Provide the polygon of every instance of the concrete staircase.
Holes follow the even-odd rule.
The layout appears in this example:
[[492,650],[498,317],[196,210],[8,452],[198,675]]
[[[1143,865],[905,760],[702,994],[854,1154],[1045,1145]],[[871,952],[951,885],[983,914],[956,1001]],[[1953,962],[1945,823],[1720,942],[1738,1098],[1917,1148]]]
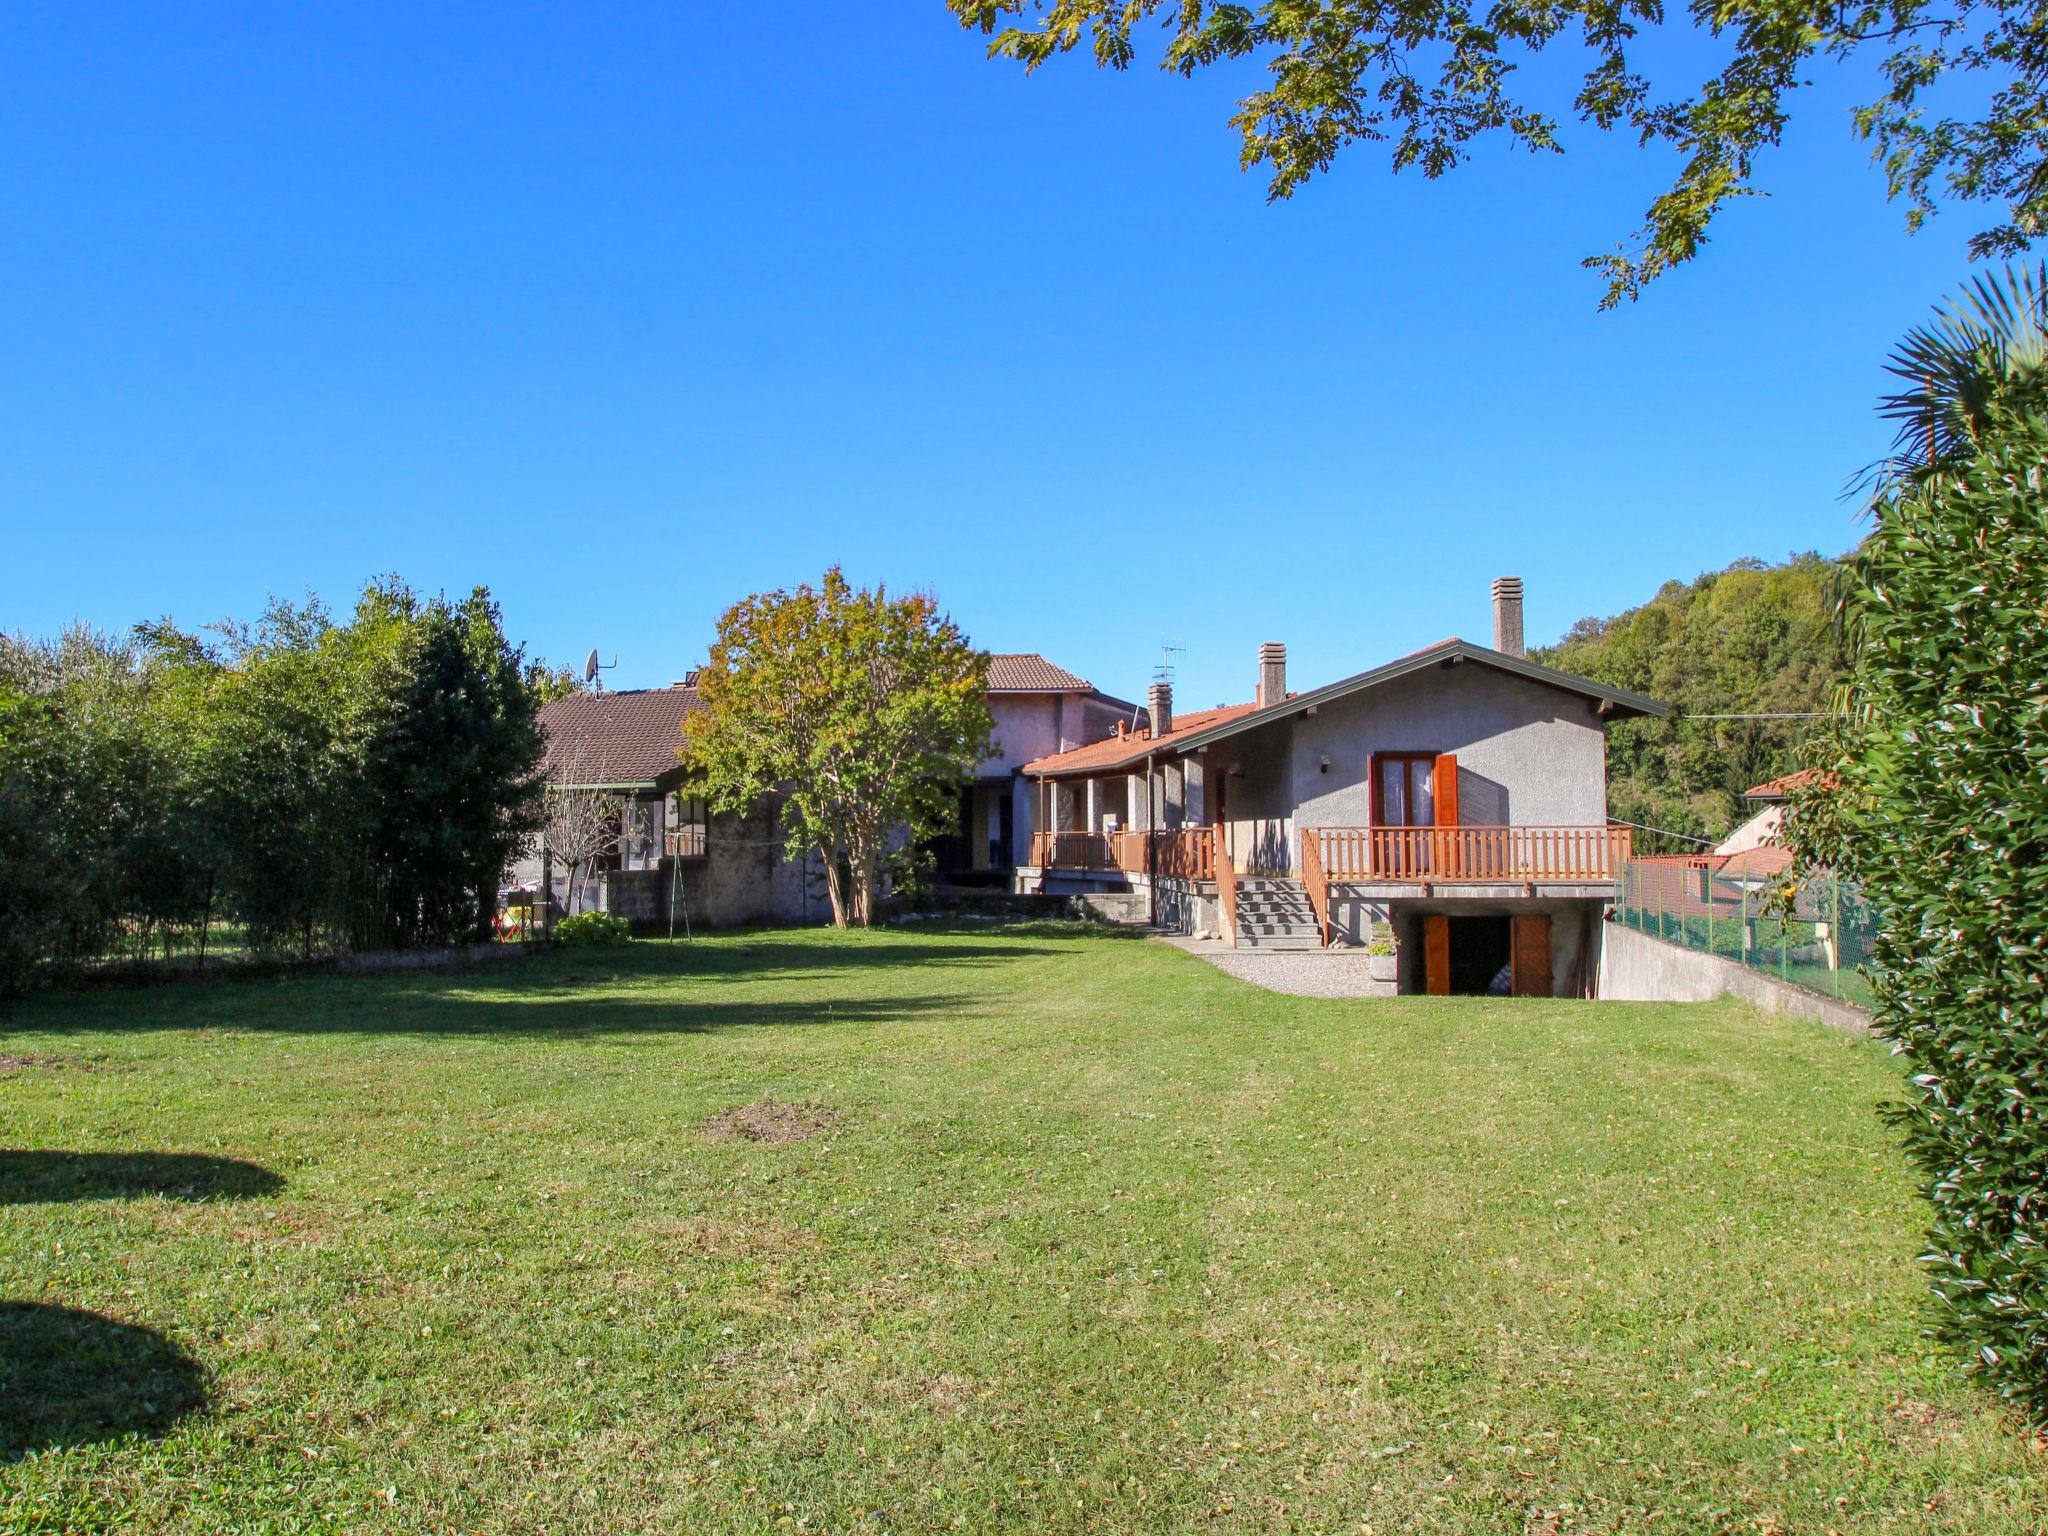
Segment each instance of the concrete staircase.
[[1302,882],[1288,878],[1242,876],[1237,882],[1237,946],[1250,949],[1321,949],[1320,930]]

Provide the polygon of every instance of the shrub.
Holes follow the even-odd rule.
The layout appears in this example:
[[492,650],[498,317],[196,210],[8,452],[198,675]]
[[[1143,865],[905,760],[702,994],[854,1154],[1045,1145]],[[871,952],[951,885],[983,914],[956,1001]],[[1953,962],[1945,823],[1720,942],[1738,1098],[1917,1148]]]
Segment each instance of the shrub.
[[1901,482],[1875,504],[1875,526],[1860,556],[1849,607],[1857,639],[1850,714],[1818,788],[1796,801],[1790,831],[1803,856],[1853,870],[1880,904],[1884,915],[1870,969],[1877,1025],[1912,1063],[1906,1100],[1891,1111],[1934,1210],[1926,1262],[1938,1303],[1936,1332],[1966,1350],[1972,1370],[2038,1419],[2048,1419],[2048,1021],[2048,629],[2048,412],[2018,391],[1976,421],[1969,442],[1931,471]]
[[564,945],[574,947],[613,948],[630,942],[632,935],[631,925],[626,919],[602,912],[586,912],[567,917],[554,927],[554,937]]

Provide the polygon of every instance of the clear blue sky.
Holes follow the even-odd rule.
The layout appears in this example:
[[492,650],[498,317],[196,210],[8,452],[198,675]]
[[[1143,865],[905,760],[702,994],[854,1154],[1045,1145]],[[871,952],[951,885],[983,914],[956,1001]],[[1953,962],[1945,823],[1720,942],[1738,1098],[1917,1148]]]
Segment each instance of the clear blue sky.
[[983,646],[1043,651],[1112,691],[1141,692],[1164,638],[1184,639],[1183,704],[1249,696],[1258,641],[1288,641],[1299,687],[1454,633],[1484,639],[1489,578],[1526,577],[1532,641],[1740,556],[1847,548],[1859,530],[1840,489],[1888,440],[1872,409],[1892,342],[1966,275],[1967,210],[1911,238],[1847,126],[1848,93],[1822,76],[1760,180],[1774,194],[1728,213],[1704,259],[1619,313],[1597,314],[1598,280],[1576,263],[1629,235],[1669,163],[1580,129],[1563,159],[1490,149],[1445,181],[1393,175],[1369,147],[1277,207],[1236,163],[1231,80],[1102,74],[1079,58],[1027,80],[929,0],[862,6],[492,4],[13,6],[0,13],[0,510],[0,628],[252,617],[270,592],[347,602],[368,575],[394,569],[424,588],[491,587],[515,637],[554,660],[618,653],[615,687],[666,681],[700,659],[726,602],[843,564],[855,579],[932,587]]

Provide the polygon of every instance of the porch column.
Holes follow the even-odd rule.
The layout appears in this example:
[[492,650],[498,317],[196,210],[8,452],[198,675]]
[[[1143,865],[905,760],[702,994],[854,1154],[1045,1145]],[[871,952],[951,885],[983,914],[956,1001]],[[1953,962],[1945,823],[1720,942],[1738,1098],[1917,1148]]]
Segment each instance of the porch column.
[[1098,798],[1098,781],[1091,777],[1084,781],[1084,815],[1083,830],[1093,833],[1100,830],[1100,808]]

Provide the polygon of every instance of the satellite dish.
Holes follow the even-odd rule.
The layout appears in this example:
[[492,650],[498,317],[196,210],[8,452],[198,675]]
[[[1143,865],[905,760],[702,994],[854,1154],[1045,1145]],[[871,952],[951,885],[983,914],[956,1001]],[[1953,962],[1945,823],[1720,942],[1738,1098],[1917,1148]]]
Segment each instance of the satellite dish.
[[588,654],[583,670],[583,680],[586,685],[593,683],[596,679],[600,670],[599,652],[594,647]]

